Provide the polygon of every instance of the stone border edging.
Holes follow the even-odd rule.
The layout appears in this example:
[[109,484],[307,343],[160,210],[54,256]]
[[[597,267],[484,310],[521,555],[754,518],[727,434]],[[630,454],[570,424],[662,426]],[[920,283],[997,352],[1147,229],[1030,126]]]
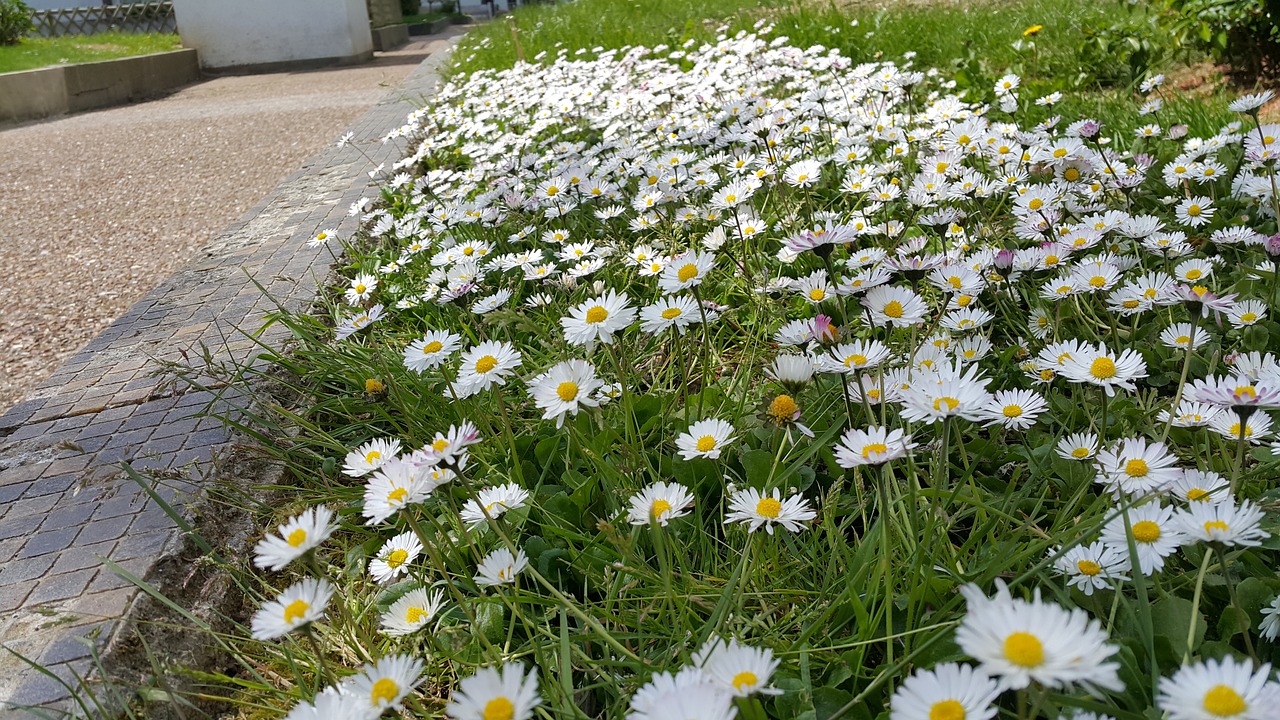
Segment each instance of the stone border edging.
[[[442,65],[460,32],[431,43],[426,60],[351,127],[352,142],[319,153],[201,251],[200,255],[157,287],[64,364],[29,397],[0,416],[0,622],[0,642],[39,663],[73,687],[92,672],[95,654],[104,648],[107,667],[145,673],[150,667],[137,639],[158,605],[103,565],[103,558],[179,597],[218,587],[216,577],[199,576],[185,539],[158,499],[188,518],[197,518],[206,505],[205,491],[220,482],[246,481],[244,453],[235,453],[236,438],[219,422],[197,415],[204,407],[226,413],[250,400],[248,391],[208,381],[205,389],[182,388],[155,373],[159,362],[195,362],[207,347],[214,361],[243,366],[256,361],[260,343],[279,349],[290,338],[284,327],[272,325],[252,339],[240,333],[257,331],[277,304],[295,312],[313,304],[331,260],[328,249],[305,245],[322,228],[350,238],[361,222],[346,211],[374,185],[366,173],[382,162],[388,166],[402,157],[400,144],[378,142],[434,92]],[[76,711],[71,691],[0,650],[0,720],[32,715],[5,706],[38,706],[58,713]],[[121,474],[122,462],[161,480],[153,497]],[[212,652],[197,635],[176,647],[179,659]],[[216,617],[222,606],[205,596],[202,611]],[[258,528],[233,528],[244,541]]]
[[64,65],[0,74],[0,123],[18,122],[116,105],[152,96],[198,80],[200,76],[197,53],[193,48],[86,63]]

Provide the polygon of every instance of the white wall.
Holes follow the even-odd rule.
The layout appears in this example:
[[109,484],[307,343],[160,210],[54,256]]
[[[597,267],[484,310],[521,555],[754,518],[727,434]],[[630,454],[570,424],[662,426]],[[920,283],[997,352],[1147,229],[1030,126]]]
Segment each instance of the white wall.
[[173,0],[177,23],[184,47],[197,49],[203,68],[222,68],[336,58],[348,59],[366,57],[372,52],[373,46],[365,0]]

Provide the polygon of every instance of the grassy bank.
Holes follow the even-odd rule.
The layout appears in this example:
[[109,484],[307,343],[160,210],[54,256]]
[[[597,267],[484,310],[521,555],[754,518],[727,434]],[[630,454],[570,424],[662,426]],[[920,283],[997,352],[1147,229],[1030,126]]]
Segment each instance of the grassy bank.
[[90,62],[171,51],[182,47],[179,35],[158,33],[144,34],[132,34],[113,32],[87,36],[71,36],[56,38],[24,38],[20,44],[9,46],[0,46],[0,72],[12,72],[58,65]]

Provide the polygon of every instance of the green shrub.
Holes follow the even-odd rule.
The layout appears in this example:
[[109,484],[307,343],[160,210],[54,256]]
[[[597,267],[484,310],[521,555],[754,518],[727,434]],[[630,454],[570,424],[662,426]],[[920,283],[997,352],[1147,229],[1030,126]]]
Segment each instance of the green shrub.
[[415,15],[421,12],[420,0],[400,0],[400,7],[403,16],[410,16]]
[[18,43],[23,35],[27,33],[33,28],[31,8],[21,0],[0,0],[0,45],[13,45]]
[[1175,46],[1198,49],[1208,53],[1215,61],[1229,63],[1238,74],[1257,76],[1267,68],[1273,73],[1280,56],[1280,3],[1276,0],[1166,0],[1162,23]]

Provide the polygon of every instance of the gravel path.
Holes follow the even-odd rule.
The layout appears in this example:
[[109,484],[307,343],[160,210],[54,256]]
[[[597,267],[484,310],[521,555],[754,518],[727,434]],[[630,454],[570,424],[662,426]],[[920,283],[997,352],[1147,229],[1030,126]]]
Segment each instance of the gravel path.
[[363,66],[329,70],[218,78],[191,85],[163,99],[0,130],[0,267],[5,269],[0,286],[0,414],[30,392],[62,362],[150,290],[315,153],[336,141],[342,131],[423,60],[425,43],[415,42]]

